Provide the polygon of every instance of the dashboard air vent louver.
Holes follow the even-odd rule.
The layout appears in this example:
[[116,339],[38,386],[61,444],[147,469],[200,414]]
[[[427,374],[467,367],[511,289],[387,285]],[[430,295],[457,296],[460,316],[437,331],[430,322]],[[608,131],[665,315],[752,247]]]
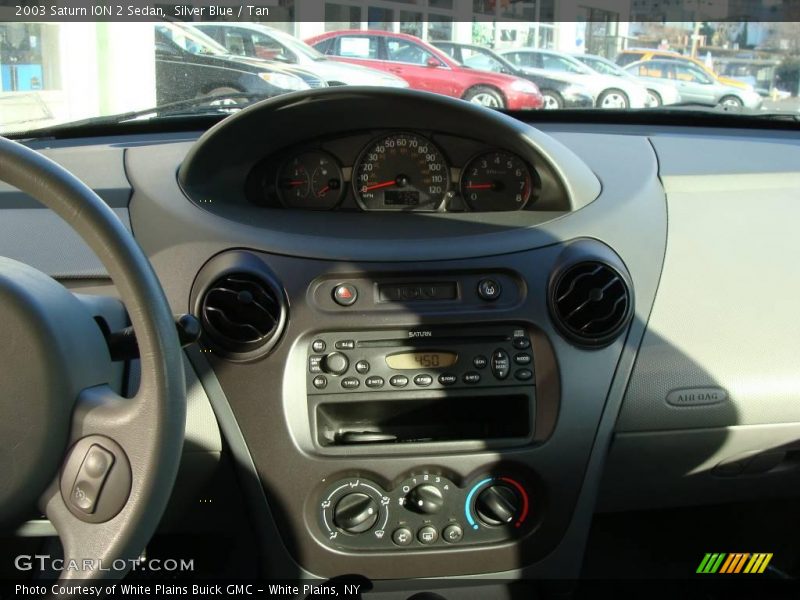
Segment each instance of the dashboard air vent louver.
[[555,280],[552,286],[550,299],[552,312],[556,323],[569,338],[580,344],[590,346],[603,346],[614,340],[624,329],[630,319],[632,302],[630,291],[624,279],[617,271],[606,264],[594,261],[584,261],[567,267]]
[[266,279],[252,273],[235,272],[226,274],[213,282],[205,292],[200,305],[201,319],[205,333],[211,342],[225,351],[237,355],[251,355],[260,350],[267,351],[274,344],[281,332],[284,321],[284,310],[281,293]]

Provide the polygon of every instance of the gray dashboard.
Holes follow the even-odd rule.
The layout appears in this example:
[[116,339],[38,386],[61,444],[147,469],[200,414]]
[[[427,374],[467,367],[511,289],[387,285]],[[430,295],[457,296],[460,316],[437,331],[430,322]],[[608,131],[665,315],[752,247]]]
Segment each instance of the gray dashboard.
[[[487,117],[482,135],[513,145],[523,139],[562,179],[570,205],[542,212],[461,214],[326,214],[303,211],[266,211],[240,201],[230,184],[246,170],[212,169],[213,155],[198,163],[207,178],[193,187],[178,171],[204,152],[195,135],[136,136],[126,140],[32,143],[96,188],[128,223],[156,269],[175,312],[198,311],[203,278],[246,251],[279,282],[288,303],[288,321],[274,350],[256,360],[233,362],[208,351],[191,355],[226,435],[241,435],[275,520],[285,554],[308,571],[322,576],[357,570],[376,577],[474,574],[571,576],[577,573],[588,526],[595,510],[622,510],[788,494],[797,489],[800,407],[796,362],[800,337],[793,304],[800,287],[796,262],[800,142],[795,134],[613,126],[581,127],[551,124],[535,130],[510,119]],[[522,445],[460,439],[407,445],[360,446],[329,452],[316,443],[306,387],[309,345],[323,333],[399,329],[413,331],[436,325],[460,328],[484,324],[518,324],[533,341],[532,430]],[[316,505],[331,482],[354,477],[374,481],[391,497],[408,476],[437,475],[466,490],[481,473],[502,475],[507,472],[528,483],[535,519],[516,537],[476,539],[474,545],[348,547],[329,544],[317,519]],[[554,325],[547,293],[557,272],[585,257],[604,261],[623,274],[633,293],[632,317],[623,334],[602,348],[581,347]],[[13,191],[3,189],[0,254],[24,261],[60,279],[96,280],[105,277],[98,264],[46,210],[31,207]],[[438,305],[434,303],[356,304],[352,310],[317,306],[307,294],[315,283],[413,281],[425,277],[454,280],[464,302]],[[494,305],[466,301],[473,276],[512,277],[521,283],[515,300]],[[411,123],[374,115],[374,126],[409,127]],[[184,191],[196,198],[214,196],[212,206],[189,202]],[[34,244],[20,231],[43,231]],[[256,161],[247,142],[236,150]],[[404,400],[407,391],[379,398]],[[96,161],[109,165],[99,176]]]

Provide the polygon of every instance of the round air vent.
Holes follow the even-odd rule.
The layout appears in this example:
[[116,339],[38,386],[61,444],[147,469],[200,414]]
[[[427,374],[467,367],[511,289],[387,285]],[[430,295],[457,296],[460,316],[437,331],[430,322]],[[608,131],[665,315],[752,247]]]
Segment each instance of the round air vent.
[[580,344],[591,346],[601,346],[610,343],[623,331],[631,316],[632,299],[628,286],[619,272],[604,263],[593,261],[575,263],[563,270],[555,279],[551,287],[550,301],[552,314],[556,323],[567,337]]
[[205,290],[200,303],[200,314],[204,332],[212,344],[230,357],[251,358],[267,353],[277,341],[282,331],[285,320],[284,304],[281,293],[271,281],[259,274],[244,272],[232,272],[219,277]]

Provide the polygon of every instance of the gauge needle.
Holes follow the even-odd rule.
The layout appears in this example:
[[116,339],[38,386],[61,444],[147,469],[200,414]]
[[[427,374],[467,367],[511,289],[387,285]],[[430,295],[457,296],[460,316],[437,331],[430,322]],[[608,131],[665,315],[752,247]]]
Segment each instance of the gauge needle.
[[476,190],[485,189],[491,189],[493,188],[493,184],[489,183],[490,184],[474,184],[468,185],[467,184],[466,189],[478,189]]
[[363,191],[371,191],[373,190],[391,186],[396,184],[396,180],[393,180],[385,182],[362,187]]
[[326,186],[321,189],[316,196],[321,197],[327,193],[330,189],[330,187],[326,185]]
[[295,186],[302,185],[306,183],[305,180],[289,180],[286,184],[293,187]]

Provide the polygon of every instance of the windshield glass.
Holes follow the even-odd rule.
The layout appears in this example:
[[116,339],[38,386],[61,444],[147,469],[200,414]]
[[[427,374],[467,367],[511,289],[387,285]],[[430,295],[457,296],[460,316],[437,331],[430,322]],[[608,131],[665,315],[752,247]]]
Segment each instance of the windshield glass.
[[800,23],[691,19],[654,18],[646,9],[617,11],[614,2],[602,0],[603,10],[549,0],[355,0],[323,2],[307,0],[258,0],[234,8],[219,6],[212,15],[208,6],[133,2],[122,7],[125,15],[62,14],[63,2],[52,1],[41,15],[30,6],[15,20],[0,22],[0,133],[32,134],[62,124],[170,118],[201,114],[228,114],[256,101],[288,93],[301,93],[331,86],[364,85],[421,90],[483,105],[492,110],[670,110],[680,106],[746,115],[784,113],[800,116]]

